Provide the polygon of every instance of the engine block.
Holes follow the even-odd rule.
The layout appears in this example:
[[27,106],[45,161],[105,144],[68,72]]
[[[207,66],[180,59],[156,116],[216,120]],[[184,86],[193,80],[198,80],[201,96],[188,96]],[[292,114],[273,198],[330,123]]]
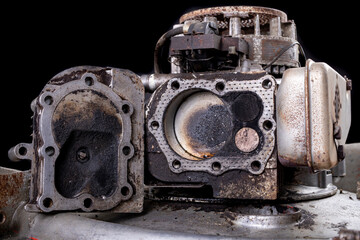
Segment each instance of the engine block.
[[[70,211],[80,210],[84,211],[143,212],[144,197],[156,199],[213,202],[241,200],[308,200],[332,195],[336,189],[328,179],[329,171],[345,159],[344,148],[349,130],[351,117],[350,106],[351,81],[339,74],[325,63],[316,63],[307,58],[297,38],[295,23],[282,11],[263,7],[231,6],[209,8],[192,11],[181,16],[178,24],[161,36],[155,47],[154,56],[154,73],[139,76],[128,70],[106,67],[80,66],[63,71],[50,80],[31,105],[33,112],[33,143],[21,143],[9,150],[9,158],[14,161],[31,160],[31,180],[30,195],[25,210],[35,212]],[[310,193],[292,190],[308,184],[318,190]]]

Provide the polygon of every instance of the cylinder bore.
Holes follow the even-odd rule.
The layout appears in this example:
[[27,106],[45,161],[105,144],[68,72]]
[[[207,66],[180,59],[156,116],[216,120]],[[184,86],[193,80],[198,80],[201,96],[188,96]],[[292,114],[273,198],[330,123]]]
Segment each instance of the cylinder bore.
[[193,160],[200,160],[213,157],[226,143],[231,135],[232,131],[232,117],[227,107],[221,99],[213,93],[207,92],[197,92],[186,98],[179,106],[175,114],[173,127],[178,144],[182,147],[183,150],[196,158]]

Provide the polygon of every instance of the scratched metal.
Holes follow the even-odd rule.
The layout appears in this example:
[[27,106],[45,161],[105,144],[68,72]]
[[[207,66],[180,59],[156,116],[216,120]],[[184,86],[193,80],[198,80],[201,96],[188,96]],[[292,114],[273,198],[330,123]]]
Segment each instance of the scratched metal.
[[[346,90],[346,80],[342,77],[334,70],[324,63],[316,63],[308,59],[306,67],[300,68],[290,69],[285,72],[277,94],[276,102],[277,106],[277,122],[278,126],[277,137],[277,142],[280,162],[285,166],[306,166],[310,167],[314,170],[320,170],[329,169],[337,164],[339,160],[337,155],[337,149],[339,145],[344,145],[348,134],[351,120],[350,101],[350,90]],[[334,127],[336,123],[341,129],[341,135],[339,139],[334,139]]]

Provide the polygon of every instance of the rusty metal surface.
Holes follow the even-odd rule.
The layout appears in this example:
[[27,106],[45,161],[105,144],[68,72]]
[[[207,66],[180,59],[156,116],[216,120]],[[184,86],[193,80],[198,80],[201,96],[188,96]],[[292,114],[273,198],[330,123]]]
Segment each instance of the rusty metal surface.
[[[263,39],[261,42],[262,46],[261,47],[261,52],[262,50],[261,56],[263,62],[270,62],[274,57],[278,55],[279,52],[293,43],[291,40],[283,38],[284,39],[278,39],[271,38],[267,39]],[[281,65],[285,65],[296,66],[298,63],[298,52],[297,48],[290,48],[284,53],[282,55],[276,62],[276,64]]]
[[[337,164],[338,158],[337,148],[345,144],[350,125],[350,91],[346,89],[346,80],[324,63],[318,63],[308,60],[305,68],[290,69],[285,72],[277,94],[277,117],[278,127],[277,136],[280,162],[286,166],[308,166],[315,170],[329,169]],[[334,127],[337,123],[341,128],[341,136],[334,134]],[[335,139],[336,135],[339,139]],[[338,99],[339,103],[335,100]]]
[[[175,78],[168,82],[163,84],[155,93],[148,106],[147,115],[147,126],[149,130],[155,137],[158,142],[160,147],[165,154],[171,171],[178,173],[189,171],[205,171],[215,175],[219,175],[226,171],[234,169],[244,169],[254,174],[258,174],[262,173],[271,154],[275,143],[272,135],[276,127],[275,121],[272,117],[273,96],[275,88],[275,83],[271,76],[266,76],[262,78],[249,81],[225,81],[220,78],[208,81],[202,78],[190,80]],[[246,119],[240,120],[246,115],[239,113],[242,116],[237,119],[241,122],[248,121],[252,122],[253,126],[263,136],[257,151],[245,157],[237,148],[233,139],[237,131],[233,132],[231,138],[227,142],[227,148],[223,148],[221,153],[211,158],[201,161],[193,161],[193,157],[186,152],[179,144],[176,138],[173,126],[173,122],[176,111],[182,101],[197,91],[210,91],[224,100],[228,99],[230,105],[232,104],[239,105],[239,109],[244,109],[240,100],[236,103],[232,103],[232,98],[234,101],[243,93],[250,92],[256,96],[259,96],[263,102],[262,107],[264,109],[261,115],[255,115],[257,119],[248,120]],[[259,168],[255,168],[250,165],[256,160],[259,164]],[[263,82],[267,82],[271,83],[268,89],[264,89]],[[173,164],[175,160],[180,162],[181,166],[175,168]],[[214,164],[222,163],[220,169],[213,169]],[[237,117],[238,108],[234,107],[233,114]],[[179,85],[179,89],[173,89],[174,85]],[[244,158],[244,161],[238,161],[239,157]],[[233,128],[241,129],[239,124]],[[271,125],[269,129],[265,129],[267,124]],[[259,85],[259,87],[253,88],[254,85]],[[156,123],[157,128],[152,127]],[[225,88],[219,89],[220,85]]]
[[[276,37],[269,35],[261,35],[257,36],[251,35],[243,35],[244,40],[248,43],[249,47],[249,59],[256,62],[260,64],[266,65],[275,57],[278,52],[292,44],[296,41],[294,38],[284,37]],[[285,52],[277,61],[275,61],[274,65],[282,65],[294,67],[298,67],[299,63],[298,48],[292,48]]]
[[109,68],[85,67],[71,68],[55,76],[45,87],[37,99],[34,120],[34,137],[35,159],[32,168],[32,184],[30,202],[26,207],[28,211],[45,211],[81,209],[85,211],[100,210],[109,210],[124,202],[128,202],[124,208],[117,208],[112,211],[137,212],[142,211],[143,193],[143,127],[144,89],[139,78],[129,71]]
[[[165,186],[170,183],[195,184],[203,184],[211,187],[213,191],[208,191],[209,197],[233,199],[276,199],[278,192],[278,185],[277,164],[273,149],[268,149],[266,139],[276,127],[275,122],[261,120],[261,116],[273,116],[264,109],[271,106],[271,95],[276,84],[265,76],[261,77],[256,73],[252,74],[230,73],[209,73],[207,74],[182,74],[162,84],[150,98],[147,108],[147,135],[146,184]],[[211,123],[208,127],[207,120],[200,117],[193,119],[189,116],[196,116],[190,113],[209,109],[219,103],[227,105],[230,111],[230,117],[225,114],[214,114],[222,118],[231,118],[233,123],[232,130],[228,133],[224,134],[226,143],[218,152],[201,152],[196,159],[189,154],[191,148],[179,145],[185,143],[196,146],[189,136],[189,130],[197,136],[204,134],[205,140],[208,135],[215,139],[223,133],[225,124],[221,124],[212,131]],[[254,150],[248,152],[239,150],[236,145],[235,135],[245,125],[255,130],[259,138]],[[172,90],[177,94],[175,98],[164,94]],[[244,163],[248,160],[248,164],[242,171],[239,165]],[[268,156],[262,156],[262,152],[270,150]],[[177,122],[181,125],[179,129],[173,130]],[[177,158],[169,162],[171,154]],[[166,137],[165,141],[159,141],[160,136]],[[162,108],[165,112],[159,112],[158,106]],[[189,166],[189,162],[193,162],[194,167]],[[226,165],[228,161],[233,161],[230,165]],[[271,126],[267,129],[265,122]],[[175,118],[181,120],[174,123]],[[260,89],[254,93],[253,89]],[[165,150],[164,144],[168,144]],[[232,170],[237,166],[238,170]],[[170,130],[165,127],[170,126]],[[260,77],[259,81],[255,80]],[[161,116],[165,114],[165,118]]]
[[30,183],[30,171],[19,171],[0,167],[0,220],[0,236],[13,235],[18,229],[12,223],[14,214],[17,210],[20,203],[28,200],[29,187]]
[[231,134],[232,123],[230,113],[222,100],[214,94],[207,92],[198,92],[200,93],[195,93],[185,99],[179,107],[174,118],[174,129],[176,137],[180,145],[185,151],[198,158],[193,160],[199,160],[213,157],[225,144]]
[[280,17],[282,22],[287,22],[287,15],[283,12],[279,10],[270,8],[263,7],[249,6],[225,6],[223,7],[215,7],[196,10],[182,15],[179,22],[183,23],[188,20],[201,20],[205,16],[215,16],[219,19],[223,19],[226,17],[235,16],[239,16],[241,19],[241,23],[242,27],[249,27],[254,25],[252,18],[256,15],[260,15],[260,24],[263,25],[269,22],[271,18]]

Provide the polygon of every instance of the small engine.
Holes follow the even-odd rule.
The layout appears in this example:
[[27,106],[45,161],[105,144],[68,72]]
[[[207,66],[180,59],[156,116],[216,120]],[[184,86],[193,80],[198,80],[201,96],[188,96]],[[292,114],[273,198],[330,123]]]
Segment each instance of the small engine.
[[[25,210],[48,212],[62,210],[133,212],[143,212],[144,197],[156,199],[212,202],[242,200],[310,199],[332,195],[336,189],[329,180],[329,171],[344,159],[344,146],[349,131],[351,114],[350,105],[351,80],[343,77],[325,63],[317,63],[307,58],[297,39],[296,24],[282,11],[262,7],[233,6],[208,8],[193,11],[181,16],[179,23],[161,37],[156,45],[154,53],[154,73],[140,76],[124,69],[84,66],[65,70],[51,79],[31,105],[33,112],[33,141],[29,144],[21,143],[9,150],[9,156],[13,161],[28,159],[32,160],[30,198]],[[313,192],[309,194],[292,190],[303,186],[319,187],[319,195]]]

